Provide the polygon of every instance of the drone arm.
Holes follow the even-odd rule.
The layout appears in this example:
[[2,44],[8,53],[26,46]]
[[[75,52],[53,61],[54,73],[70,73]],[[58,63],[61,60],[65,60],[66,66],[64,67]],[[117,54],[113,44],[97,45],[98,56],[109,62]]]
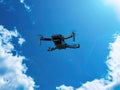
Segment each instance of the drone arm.
[[73,31],[72,34],[66,37],[63,38],[66,39],[73,38],[73,41],[75,41],[75,33]]
[[75,49],[80,47],[80,44],[75,44],[73,45],[67,45],[68,48],[74,48]]
[[49,38],[43,38],[42,35],[39,39],[39,43],[41,46],[41,42],[42,40],[47,41],[51,41],[53,39]]
[[70,35],[63,38],[66,39],[72,38],[72,36]]
[[45,38],[41,37],[40,40],[49,41],[53,40],[50,38]]

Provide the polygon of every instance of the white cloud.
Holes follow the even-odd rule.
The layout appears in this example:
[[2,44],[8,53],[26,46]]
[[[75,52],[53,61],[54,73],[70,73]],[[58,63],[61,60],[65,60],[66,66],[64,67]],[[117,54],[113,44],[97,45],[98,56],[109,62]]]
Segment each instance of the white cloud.
[[25,41],[25,39],[23,38],[19,38],[18,42],[21,46]]
[[21,3],[24,3],[24,0],[20,0]]
[[119,20],[120,20],[120,0],[103,0],[104,3],[111,6],[115,11]]
[[[75,89],[74,88],[70,89],[69,88],[69,86],[67,86],[63,85],[59,87],[56,88],[56,89],[59,90],[116,90],[116,88],[120,88],[120,35],[116,35],[118,34],[114,35],[115,39],[115,40],[114,42],[109,44],[110,52],[106,61],[106,65],[108,66],[108,75],[107,73],[106,77],[100,79],[96,79],[92,81],[88,81],[80,86],[79,88]],[[63,86],[65,87],[65,89],[62,87]],[[61,88],[59,89],[57,89],[57,88]]]
[[0,90],[34,90],[35,84],[34,80],[29,76],[25,75],[27,68],[24,63],[23,65],[23,59],[24,61],[25,57],[20,55],[14,55],[12,54],[12,50],[14,50],[14,47],[11,41],[12,41],[12,37],[16,37],[17,38],[19,37],[19,33],[15,30],[16,31],[10,31],[6,29],[1,25],[0,26]]
[[71,90],[75,89],[71,86],[69,86],[61,85],[60,87],[56,87],[57,90],[62,90],[60,89],[65,90]]
[[22,3],[27,11],[30,12],[31,10],[30,6],[28,6],[25,2],[25,0],[20,0],[20,3]]

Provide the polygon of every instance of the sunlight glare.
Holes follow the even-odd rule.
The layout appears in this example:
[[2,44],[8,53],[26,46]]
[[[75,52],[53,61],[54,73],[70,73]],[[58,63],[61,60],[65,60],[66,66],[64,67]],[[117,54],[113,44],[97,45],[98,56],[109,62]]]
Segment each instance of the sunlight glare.
[[120,0],[105,0],[105,2],[104,0],[105,4],[112,6],[112,7],[115,11],[119,20],[120,20]]

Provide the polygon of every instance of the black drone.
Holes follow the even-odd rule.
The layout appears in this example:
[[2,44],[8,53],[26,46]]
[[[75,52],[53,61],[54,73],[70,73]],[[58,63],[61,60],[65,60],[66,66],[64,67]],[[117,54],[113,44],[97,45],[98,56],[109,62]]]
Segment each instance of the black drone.
[[45,38],[42,36],[40,36],[39,40],[40,38],[40,43],[41,41],[41,40],[46,41],[53,41],[55,45],[54,47],[48,48],[48,51],[52,51],[58,49],[62,49],[71,48],[75,49],[80,47],[80,45],[79,44],[69,45],[66,43],[65,44],[65,39],[73,38],[73,41],[75,41],[75,33],[73,32],[72,31],[71,35],[69,35],[65,37],[64,36],[60,34],[52,35],[51,38]]

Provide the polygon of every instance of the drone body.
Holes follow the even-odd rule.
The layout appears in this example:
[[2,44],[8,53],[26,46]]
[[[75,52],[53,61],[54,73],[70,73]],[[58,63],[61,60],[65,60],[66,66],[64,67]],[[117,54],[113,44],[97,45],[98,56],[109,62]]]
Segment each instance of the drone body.
[[69,45],[66,43],[65,44],[65,39],[73,38],[73,41],[75,41],[75,34],[73,31],[72,34],[68,36],[65,37],[60,34],[52,35],[51,38],[44,38],[42,35],[40,38],[40,42],[41,40],[46,41],[53,41],[55,46],[47,49],[49,50],[47,51],[52,51],[58,49],[62,49],[71,48],[75,49],[80,47],[80,45],[79,44]]

